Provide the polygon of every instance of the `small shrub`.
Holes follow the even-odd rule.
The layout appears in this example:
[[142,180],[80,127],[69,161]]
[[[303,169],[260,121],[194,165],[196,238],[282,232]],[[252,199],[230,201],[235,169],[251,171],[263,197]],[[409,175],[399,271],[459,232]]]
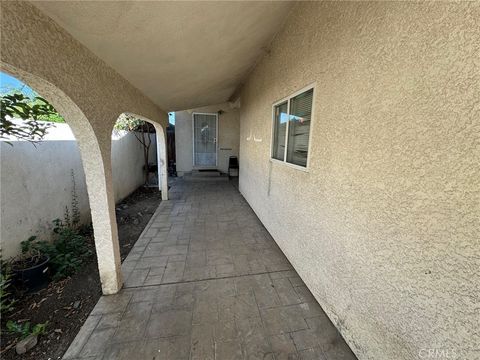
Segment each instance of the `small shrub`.
[[45,253],[40,245],[41,242],[37,241],[37,236],[32,236],[29,238],[21,242],[21,256],[17,257],[13,264],[15,268],[27,268],[38,264],[45,260]]
[[11,282],[12,278],[10,266],[0,261],[1,270],[0,273],[0,313],[2,317],[7,313],[11,312],[14,308],[15,301],[12,297],[12,295],[9,291],[9,287],[11,286]]
[[92,253],[85,237],[79,234],[78,230],[64,225],[62,221],[58,219],[54,221],[54,238],[51,243],[44,241],[39,244],[41,247],[42,252],[46,253],[50,258],[50,265],[53,271],[53,277],[55,281],[71,275],[78,271],[82,265],[92,254]]
[[72,212],[66,206],[63,220],[57,219],[53,221],[53,241],[37,240],[36,236],[32,236],[21,243],[21,247],[22,255],[16,259],[13,263],[15,267],[24,268],[36,265],[42,261],[48,256],[50,260],[49,265],[54,280],[58,280],[74,274],[91,257],[93,253],[88,243],[88,238],[93,232],[91,224],[85,225],[80,225],[80,214],[78,198],[76,192],[75,176],[72,169],[71,175],[72,179]]
[[93,226],[91,222],[87,224],[85,224],[79,225],[77,230],[78,230],[79,235],[86,237],[92,237],[93,233]]
[[9,333],[14,334],[19,334],[23,340],[30,335],[40,335],[45,334],[48,322],[36,324],[35,326],[31,327],[31,323],[29,322],[20,323],[15,321],[9,320],[6,324],[6,328]]
[[72,187],[71,195],[72,197],[72,210],[71,227],[78,228],[80,224],[81,216],[79,207],[79,203],[78,196],[76,191],[76,187],[75,174],[73,169],[71,169]]
[[54,280],[58,280],[64,278],[73,274],[80,269],[81,265],[93,254],[88,244],[86,237],[80,234],[79,229],[68,226],[59,218],[53,221],[54,227],[53,231],[54,233],[53,241],[39,241],[33,236],[21,243],[22,249],[22,254],[32,254],[39,258],[47,255],[50,259],[50,266]]

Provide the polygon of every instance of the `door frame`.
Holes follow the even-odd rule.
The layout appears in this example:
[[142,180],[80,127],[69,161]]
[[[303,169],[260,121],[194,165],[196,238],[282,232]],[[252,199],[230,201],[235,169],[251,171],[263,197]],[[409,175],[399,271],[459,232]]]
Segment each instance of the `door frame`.
[[216,124],[215,143],[215,163],[214,167],[217,168],[218,166],[218,130],[219,132],[218,125],[218,113],[195,112],[193,112],[192,115],[192,145],[193,153],[192,164],[193,164],[192,168],[195,169],[208,169],[213,167],[211,166],[204,166],[196,165],[195,162],[195,115],[214,115],[215,117]]

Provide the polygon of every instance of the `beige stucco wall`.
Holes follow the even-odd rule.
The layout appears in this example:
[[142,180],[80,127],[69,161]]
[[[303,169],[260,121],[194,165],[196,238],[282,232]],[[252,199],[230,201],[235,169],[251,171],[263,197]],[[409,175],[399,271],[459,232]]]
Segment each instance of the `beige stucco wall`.
[[192,118],[194,112],[209,113],[218,113],[221,109],[222,113],[218,117],[217,169],[222,172],[228,172],[228,160],[230,156],[239,156],[239,133],[240,129],[238,108],[228,103],[223,103],[194,109],[186,111],[175,112],[175,134],[176,156],[176,164],[177,172],[181,177],[186,172],[192,171],[193,165],[193,133]]
[[[0,58],[1,69],[15,76],[26,83],[52,103],[68,122],[78,142],[84,168],[92,215],[102,288],[105,294],[117,292],[121,285],[120,262],[115,215],[111,168],[111,132],[114,124],[120,114],[128,112],[145,117],[157,124],[156,129],[164,129],[167,124],[167,114],[159,108],[137,89],[44,14],[27,2],[1,1],[1,45]],[[161,156],[159,158],[163,173],[166,173],[165,146],[158,146]],[[162,130],[159,135],[164,145],[164,134]],[[166,181],[162,181],[162,188],[166,190]]]
[[[421,349],[444,349],[456,353],[456,359],[479,359],[480,209],[480,3],[327,2],[298,4],[290,15],[286,26],[274,40],[271,50],[252,72],[241,94],[240,190],[360,359],[420,359],[428,353]],[[310,167],[307,172],[269,161],[271,135],[272,103],[316,81]],[[263,142],[246,141],[251,133]]]

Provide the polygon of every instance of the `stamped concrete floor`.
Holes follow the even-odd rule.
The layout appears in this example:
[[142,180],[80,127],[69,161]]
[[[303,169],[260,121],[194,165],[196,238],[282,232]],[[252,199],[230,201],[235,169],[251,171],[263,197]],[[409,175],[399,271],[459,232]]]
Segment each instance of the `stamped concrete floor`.
[[244,199],[230,182],[185,182],[176,179],[170,191],[171,200],[161,204],[122,266],[125,279],[124,289],[118,294],[101,298],[66,353],[64,359],[140,360],[179,359],[219,360],[238,359],[355,359],[355,357],[300,278]]

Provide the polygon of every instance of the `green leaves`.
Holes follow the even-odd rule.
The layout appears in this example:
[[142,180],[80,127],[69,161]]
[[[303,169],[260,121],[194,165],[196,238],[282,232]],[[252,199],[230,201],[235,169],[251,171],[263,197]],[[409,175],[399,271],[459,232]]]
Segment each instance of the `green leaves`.
[[23,340],[30,335],[40,335],[45,334],[48,322],[36,324],[35,326],[31,327],[31,323],[29,322],[20,323],[15,321],[9,320],[6,324],[6,328],[9,333],[19,334]]
[[144,126],[145,126],[146,122],[128,114],[122,114],[117,121],[114,126],[114,130],[135,131]]
[[66,224],[59,219],[54,220],[54,232],[55,236],[52,243],[46,242],[42,242],[42,251],[50,257],[50,264],[54,272],[54,279],[57,280],[71,275],[80,269],[81,266],[91,257],[93,253],[88,245],[86,237],[80,234],[80,230],[71,226],[70,224]]
[[93,253],[87,242],[87,238],[81,234],[79,229],[75,228],[59,219],[54,220],[54,227],[53,231],[54,235],[53,241],[37,240],[34,235],[21,243],[22,254],[22,258],[42,258],[47,255],[50,259],[49,265],[52,270],[54,280],[58,280],[64,278],[73,274],[80,269],[83,264],[91,257]]
[[10,267],[2,263],[0,274],[0,313],[3,317],[6,313],[11,312],[14,308],[15,300],[11,298],[11,294],[8,289],[11,284],[11,276]]
[[45,334],[48,323],[48,321],[44,323],[42,323],[36,324],[32,329],[31,334],[34,335],[40,335]]
[[23,255],[25,255],[35,250],[35,246],[36,236],[31,236],[26,240],[22,241],[20,245],[21,245],[21,251]]
[[[36,143],[44,137],[47,131],[52,125],[43,121],[65,122],[64,120],[57,112],[54,107],[43,98],[38,96],[32,99],[21,93],[11,93],[13,94],[2,95],[1,100],[0,113],[1,117],[0,121],[0,138],[6,139],[12,137],[22,140],[26,140],[32,143]],[[14,118],[19,118],[25,121],[21,123],[17,123],[11,120]]]
[[10,320],[6,322],[6,328],[9,333],[17,333],[22,335],[22,338],[28,336],[28,332],[30,327],[30,323],[28,322],[21,324],[23,323],[18,323],[14,321]]

